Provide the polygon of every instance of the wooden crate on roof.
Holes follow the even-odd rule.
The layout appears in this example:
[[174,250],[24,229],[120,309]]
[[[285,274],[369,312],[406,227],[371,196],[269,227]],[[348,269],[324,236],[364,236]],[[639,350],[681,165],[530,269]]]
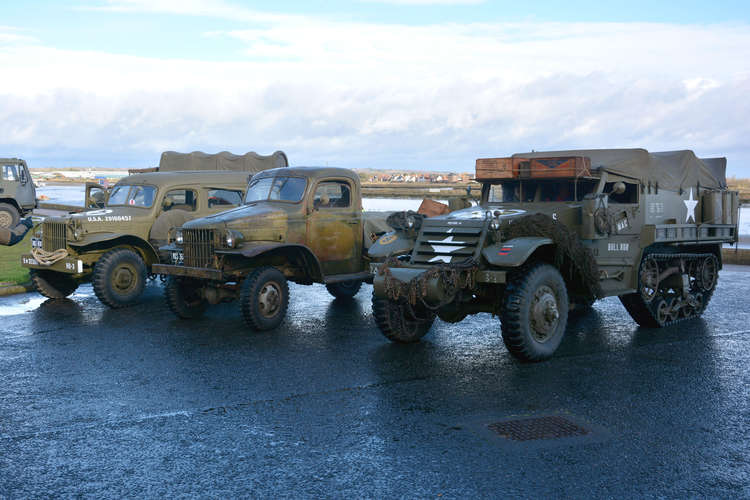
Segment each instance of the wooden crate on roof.
[[512,158],[484,158],[476,160],[476,174],[475,179],[479,181],[483,180],[506,179],[514,178],[518,176],[517,171],[514,172]]
[[531,178],[563,178],[591,176],[591,165],[590,158],[586,157],[550,157],[548,158],[535,158],[529,159],[529,172]]

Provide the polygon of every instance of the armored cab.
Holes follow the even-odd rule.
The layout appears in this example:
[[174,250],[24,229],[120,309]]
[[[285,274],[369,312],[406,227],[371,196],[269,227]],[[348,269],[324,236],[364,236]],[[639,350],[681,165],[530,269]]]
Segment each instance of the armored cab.
[[10,229],[15,227],[18,223],[20,218],[31,212],[37,205],[35,186],[25,161],[17,158],[0,158],[0,228]]
[[384,236],[370,250],[371,254],[391,256],[377,271],[374,281],[373,311],[377,325],[389,339],[402,342],[416,341],[429,331],[435,316],[450,322],[460,321],[468,314],[487,311],[500,317],[503,339],[510,352],[522,360],[539,360],[551,357],[563,338],[569,312],[586,308],[598,298],[617,295],[635,321],[644,327],[658,327],[702,315],[715,288],[721,266],[721,245],[737,241],[739,194],[727,190],[725,179],[726,158],[700,159],[691,151],[651,153],[642,149],[619,149],[522,153],[506,158],[478,159],[475,178],[483,185],[480,205],[425,220],[410,214],[398,230]]

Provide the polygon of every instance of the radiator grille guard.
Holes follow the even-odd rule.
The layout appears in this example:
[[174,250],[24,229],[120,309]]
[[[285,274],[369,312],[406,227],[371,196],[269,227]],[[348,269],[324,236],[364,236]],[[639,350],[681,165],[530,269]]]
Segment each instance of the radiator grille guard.
[[66,223],[62,222],[44,222],[42,226],[42,249],[49,252],[66,248]]
[[412,254],[411,259],[412,264],[458,263],[472,257],[478,259],[482,248],[486,230],[486,222],[482,220],[467,220],[458,222],[442,219],[431,220],[428,218],[423,221],[419,237]]
[[215,230],[211,229],[182,229],[183,241],[184,265],[190,267],[206,268],[215,267],[214,263],[215,236]]

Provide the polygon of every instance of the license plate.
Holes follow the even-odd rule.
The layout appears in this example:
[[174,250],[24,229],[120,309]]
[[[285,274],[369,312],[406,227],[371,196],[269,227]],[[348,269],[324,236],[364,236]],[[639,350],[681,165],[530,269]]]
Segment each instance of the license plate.
[[184,262],[184,256],[183,252],[176,251],[172,251],[174,252],[171,252],[171,256],[172,264],[177,265],[182,265]]

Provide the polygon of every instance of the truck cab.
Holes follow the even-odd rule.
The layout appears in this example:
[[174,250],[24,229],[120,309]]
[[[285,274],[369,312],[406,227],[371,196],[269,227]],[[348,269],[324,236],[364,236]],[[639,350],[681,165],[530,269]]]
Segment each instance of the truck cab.
[[14,158],[0,158],[0,228],[14,228],[18,223],[20,218],[31,212],[37,205],[35,187],[25,160]]

